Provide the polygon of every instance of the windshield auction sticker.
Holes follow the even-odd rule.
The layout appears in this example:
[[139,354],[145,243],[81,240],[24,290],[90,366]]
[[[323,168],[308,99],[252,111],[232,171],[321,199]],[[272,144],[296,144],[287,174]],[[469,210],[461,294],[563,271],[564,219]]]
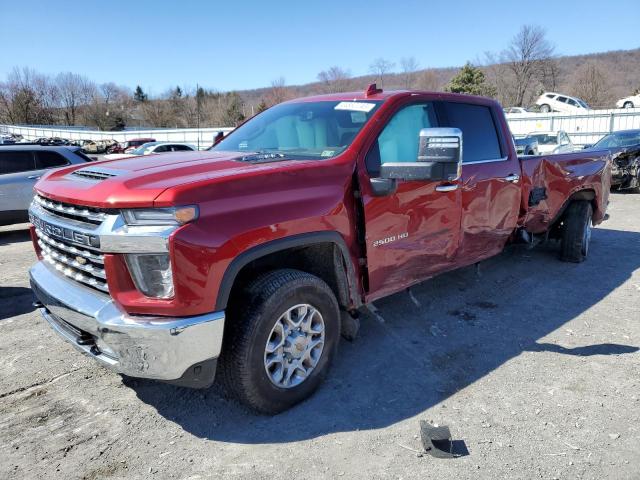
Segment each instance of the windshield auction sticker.
[[337,104],[334,108],[336,110],[340,110],[355,111],[364,112],[369,113],[376,105],[375,103],[357,102],[344,102],[344,101]]

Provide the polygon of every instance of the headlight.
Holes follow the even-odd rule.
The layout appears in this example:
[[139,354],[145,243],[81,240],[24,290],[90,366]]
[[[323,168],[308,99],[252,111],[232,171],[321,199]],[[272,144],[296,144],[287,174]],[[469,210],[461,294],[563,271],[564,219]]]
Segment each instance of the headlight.
[[163,298],[170,298],[174,296],[174,286],[170,258],[168,254],[126,254],[126,262],[135,285],[138,290],[148,297]]
[[197,206],[186,206],[182,207],[155,208],[147,209],[133,209],[121,210],[127,224],[132,225],[181,225],[194,220],[198,217],[198,210]]

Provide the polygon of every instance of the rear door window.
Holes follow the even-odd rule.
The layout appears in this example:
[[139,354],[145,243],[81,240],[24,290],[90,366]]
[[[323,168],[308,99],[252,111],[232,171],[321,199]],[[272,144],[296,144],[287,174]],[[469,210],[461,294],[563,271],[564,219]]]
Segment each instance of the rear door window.
[[29,151],[0,151],[0,174],[6,174],[23,172],[35,170],[35,165],[33,153]]
[[68,160],[65,157],[58,153],[53,151],[37,151],[36,154],[36,169],[45,169],[58,167],[63,166],[69,164]]
[[556,98],[556,100],[563,103],[566,103],[568,99],[566,97],[560,96]]
[[444,123],[449,127],[459,128],[462,132],[463,150],[463,163],[468,163],[499,159],[503,157],[498,133],[491,109],[487,106],[471,104],[448,102],[443,102]]

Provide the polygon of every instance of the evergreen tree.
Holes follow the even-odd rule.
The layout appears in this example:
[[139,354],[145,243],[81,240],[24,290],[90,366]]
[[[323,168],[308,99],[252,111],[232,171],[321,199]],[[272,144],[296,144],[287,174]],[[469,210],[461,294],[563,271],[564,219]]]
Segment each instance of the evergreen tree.
[[243,105],[241,97],[236,92],[232,92],[227,95],[227,108],[224,115],[223,119],[225,126],[232,126],[234,127],[243,121],[244,121],[245,117],[242,107]]
[[138,102],[143,102],[147,101],[148,97],[146,93],[142,90],[142,88],[138,85],[135,90],[134,93],[134,100]]
[[478,68],[468,62],[451,80],[445,90],[454,93],[460,93],[483,96],[490,97],[494,97],[497,93],[495,87],[487,83],[483,72]]

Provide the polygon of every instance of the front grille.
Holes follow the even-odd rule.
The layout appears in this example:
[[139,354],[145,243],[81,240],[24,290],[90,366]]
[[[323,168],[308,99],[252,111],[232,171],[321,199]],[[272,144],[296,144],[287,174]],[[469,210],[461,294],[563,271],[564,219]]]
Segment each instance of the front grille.
[[64,240],[51,237],[38,228],[35,231],[38,238],[38,244],[42,251],[43,260],[54,267],[58,271],[68,277],[78,282],[92,287],[104,292],[108,292],[108,287],[106,281],[106,273],[104,269],[104,256],[99,251],[76,247]]
[[49,213],[57,217],[70,219],[88,224],[88,226],[94,226],[98,225],[104,221],[108,215],[108,211],[100,209],[88,207],[82,207],[48,199],[39,195],[35,195],[34,200],[37,204]]

